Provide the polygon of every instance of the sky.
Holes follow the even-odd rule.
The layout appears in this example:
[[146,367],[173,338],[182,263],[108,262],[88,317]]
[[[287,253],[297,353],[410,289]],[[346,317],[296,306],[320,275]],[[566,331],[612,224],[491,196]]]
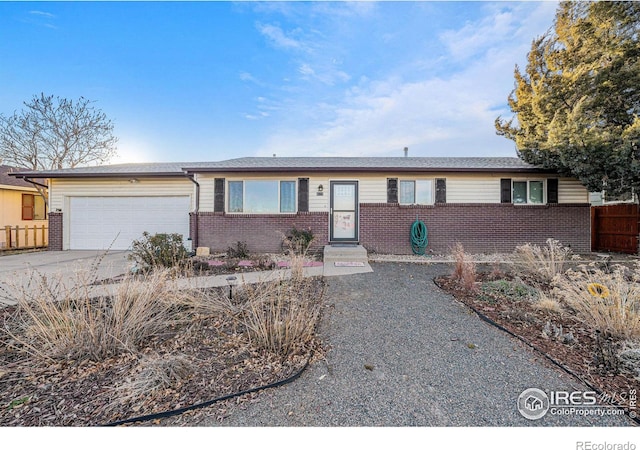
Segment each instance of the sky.
[[532,41],[552,27],[558,2],[452,2],[327,2],[323,1],[237,2],[212,1],[190,2],[0,2],[0,114],[9,115],[22,108],[24,102],[41,93],[70,99],[87,98],[113,121],[119,154],[112,162],[212,161],[247,156],[400,156],[408,146],[410,156],[516,156],[514,142],[495,134],[494,121],[497,116],[512,117],[506,100],[514,86],[514,65],[524,67]]

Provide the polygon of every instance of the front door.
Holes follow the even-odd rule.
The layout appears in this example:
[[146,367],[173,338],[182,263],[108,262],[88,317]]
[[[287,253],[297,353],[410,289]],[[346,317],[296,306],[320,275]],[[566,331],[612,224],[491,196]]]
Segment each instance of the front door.
[[330,242],[358,242],[358,181],[331,181],[330,186]]

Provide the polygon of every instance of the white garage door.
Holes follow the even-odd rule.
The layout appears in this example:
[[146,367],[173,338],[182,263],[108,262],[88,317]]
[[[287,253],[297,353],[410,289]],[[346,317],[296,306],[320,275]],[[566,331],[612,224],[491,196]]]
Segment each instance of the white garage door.
[[182,233],[185,244],[189,235],[189,224],[190,198],[186,196],[172,196],[170,197],[70,197],[69,249],[79,250],[83,249],[98,250],[110,248],[114,250],[122,250],[130,248],[133,241],[142,237],[142,233],[146,231],[152,234],[159,233]]

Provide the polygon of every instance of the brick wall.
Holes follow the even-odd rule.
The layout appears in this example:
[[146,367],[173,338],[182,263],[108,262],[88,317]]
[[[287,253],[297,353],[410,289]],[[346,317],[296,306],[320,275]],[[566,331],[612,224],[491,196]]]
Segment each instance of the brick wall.
[[59,212],[49,212],[48,223],[49,230],[48,237],[48,250],[53,251],[61,251],[63,248],[63,213]]
[[515,205],[509,204],[449,204],[422,206],[404,206],[380,203],[382,204],[361,204],[360,217],[360,243],[370,251],[392,254],[411,254],[410,234],[411,226],[418,216],[427,226],[429,244],[427,249],[439,253],[446,253],[458,241],[462,243],[466,251],[474,253],[511,252],[516,246],[528,242],[540,245],[545,243],[547,238],[554,238],[569,246],[576,252],[590,252],[590,206],[586,204]]
[[[279,215],[246,215],[206,212],[200,212],[197,217],[198,225],[198,246],[209,247],[213,251],[225,251],[228,247],[233,246],[239,241],[246,241],[249,252],[281,252],[282,235],[288,232],[294,226],[299,229],[311,229],[316,239],[313,245],[317,248],[325,245],[328,240],[328,212],[317,212]],[[196,215],[191,213],[190,218],[191,237],[194,236],[195,229]]]

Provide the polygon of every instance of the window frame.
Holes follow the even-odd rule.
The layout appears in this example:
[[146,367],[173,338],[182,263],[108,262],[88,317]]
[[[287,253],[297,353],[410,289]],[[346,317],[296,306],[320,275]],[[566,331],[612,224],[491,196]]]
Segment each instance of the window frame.
[[[398,204],[405,206],[414,205],[433,205],[435,201],[435,179],[427,178],[417,178],[411,179],[407,178],[405,179],[399,178],[397,186],[397,198]],[[417,198],[417,182],[424,182],[428,183],[430,196],[428,203],[418,203]],[[402,202],[402,184],[407,182],[413,182],[413,202],[411,203]]]
[[[548,203],[547,194],[547,184],[546,179],[542,178],[515,178],[511,180],[511,203],[514,205],[545,205]],[[539,182],[542,184],[541,189],[542,197],[542,201],[533,203],[530,200],[531,182]],[[522,183],[526,183],[525,202],[515,202],[515,183]]]
[[[233,214],[272,215],[297,214],[298,210],[299,188],[298,183],[298,179],[294,178],[270,179],[252,179],[235,179],[227,180],[226,185],[227,191],[225,208],[226,213]],[[246,199],[246,192],[245,183],[250,182],[272,182],[277,184],[277,210],[266,212],[249,212],[245,211]],[[293,202],[293,211],[282,212],[282,183],[292,183],[294,191]],[[242,192],[241,201],[241,210],[231,210],[232,201],[231,200],[232,189],[231,187],[232,183],[240,183]]]
[[[47,220],[47,207],[46,203],[40,194],[34,193],[22,193],[21,198],[21,217],[22,221],[32,221]],[[25,198],[31,198],[31,205],[25,205]],[[26,210],[30,213],[30,217],[24,214]],[[38,204],[37,199],[40,198],[40,204]],[[36,213],[41,212],[41,215]]]

